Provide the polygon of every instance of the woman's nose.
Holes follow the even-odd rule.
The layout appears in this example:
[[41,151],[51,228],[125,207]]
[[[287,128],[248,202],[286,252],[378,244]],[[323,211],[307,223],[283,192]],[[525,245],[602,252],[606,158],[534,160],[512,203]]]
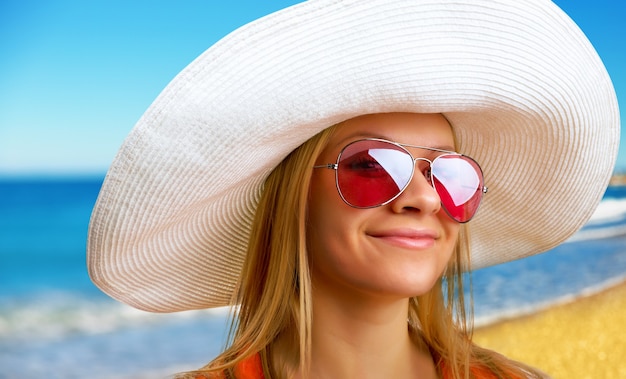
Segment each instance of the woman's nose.
[[408,209],[421,212],[425,214],[430,213],[435,214],[441,210],[441,201],[439,196],[433,187],[429,177],[430,169],[430,161],[422,161],[419,157],[414,163],[416,166],[413,176],[405,189],[392,203],[395,211],[400,211]]

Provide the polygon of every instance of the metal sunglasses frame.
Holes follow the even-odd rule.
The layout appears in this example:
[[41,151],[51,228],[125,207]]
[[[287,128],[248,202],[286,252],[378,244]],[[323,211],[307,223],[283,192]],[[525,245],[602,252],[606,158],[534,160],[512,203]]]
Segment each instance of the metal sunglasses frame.
[[[483,183],[481,190],[481,197],[488,192],[488,187],[484,186],[484,177],[482,169],[478,163],[472,158],[466,155],[456,152],[438,148],[407,144],[403,144],[379,138],[365,138],[353,141],[342,148],[337,158],[336,163],[331,163],[313,166],[313,168],[323,168],[335,170],[335,182],[338,193],[344,202],[351,207],[359,209],[366,209],[379,207],[389,204],[400,196],[408,186],[412,180],[415,173],[415,168],[417,161],[426,161],[429,165],[429,172],[431,172],[433,163],[441,157],[450,155],[463,157],[472,161],[478,169]],[[379,204],[365,207],[352,204],[345,198],[339,186],[338,169],[341,158],[345,150],[351,145],[365,141],[369,141],[380,142],[395,146],[408,155],[414,161],[411,169],[411,173],[407,182],[398,193],[388,200]],[[415,158],[407,148],[413,148],[422,149],[444,153],[431,160],[424,158]],[[453,218],[442,202],[442,207],[451,218],[460,223],[465,223],[470,221],[477,212],[478,208],[474,213],[471,218],[465,221],[461,222]],[[437,194],[438,194],[432,179],[428,177],[425,177]]]

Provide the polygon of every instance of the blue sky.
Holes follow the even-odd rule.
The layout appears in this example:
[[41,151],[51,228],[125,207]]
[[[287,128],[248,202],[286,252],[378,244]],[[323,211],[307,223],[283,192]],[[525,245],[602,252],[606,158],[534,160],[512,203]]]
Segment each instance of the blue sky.
[[[126,135],[151,102],[175,75],[203,51],[233,29],[266,14],[297,2],[293,0],[264,1],[160,0],[56,0],[5,0],[0,3],[0,175],[103,174]],[[620,102],[622,119],[626,119],[626,2],[610,0],[557,0],[558,4],[577,22],[597,49],[613,79]],[[618,169],[626,173],[626,148],[626,142],[619,148]]]

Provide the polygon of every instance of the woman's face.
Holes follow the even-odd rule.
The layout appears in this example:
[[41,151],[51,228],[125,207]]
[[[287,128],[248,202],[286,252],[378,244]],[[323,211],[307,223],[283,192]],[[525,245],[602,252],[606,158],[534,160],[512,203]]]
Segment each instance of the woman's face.
[[[307,233],[312,280],[316,291],[327,290],[338,296],[369,295],[398,298],[402,298],[420,295],[429,291],[443,273],[453,251],[459,233],[459,224],[450,218],[441,207],[439,197],[422,173],[417,168],[409,185],[401,195],[388,204],[374,208],[359,209],[349,206],[341,199],[335,184],[335,170],[316,168],[313,174],[309,197]],[[454,142],[451,128],[446,119],[438,114],[388,113],[361,116],[347,121],[338,126],[326,147],[316,161],[316,166],[336,162],[338,154],[346,144],[363,138],[374,137],[405,144],[454,150]],[[432,161],[439,153],[425,149],[408,148],[414,158],[426,158]]]

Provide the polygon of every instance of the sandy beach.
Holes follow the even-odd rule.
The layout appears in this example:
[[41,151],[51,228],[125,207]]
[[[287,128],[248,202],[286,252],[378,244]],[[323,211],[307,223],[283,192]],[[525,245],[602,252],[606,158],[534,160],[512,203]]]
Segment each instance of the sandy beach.
[[556,379],[611,379],[626,378],[626,282],[622,282],[600,293],[582,297],[571,302],[553,307],[533,315],[498,322],[475,330],[474,339],[479,345],[492,349],[512,358],[526,363],[541,369]]

